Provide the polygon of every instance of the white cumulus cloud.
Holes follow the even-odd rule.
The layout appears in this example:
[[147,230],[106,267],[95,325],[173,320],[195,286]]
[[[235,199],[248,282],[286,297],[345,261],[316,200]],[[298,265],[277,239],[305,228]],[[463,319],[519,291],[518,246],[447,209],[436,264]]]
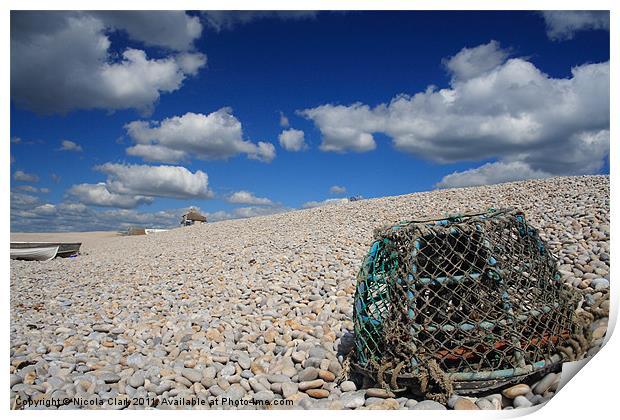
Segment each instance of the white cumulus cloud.
[[312,11],[206,11],[202,13],[206,18],[207,24],[213,29],[217,31],[234,29],[234,27],[252,22],[261,19],[297,20],[307,19],[311,19],[315,17],[318,12]]
[[426,159],[441,163],[495,159],[515,169],[515,162],[520,162],[527,166],[532,174],[571,175],[595,173],[602,167],[609,152],[610,91],[609,62],[585,64],[572,68],[570,78],[552,78],[523,58],[508,58],[508,52],[500,50],[499,44],[493,41],[478,47],[463,49],[453,57],[444,61],[452,77],[450,87],[441,89],[432,86],[413,95],[398,95],[388,103],[372,107],[358,102],[349,106],[326,104],[299,113],[312,120],[322,133],[321,149],[325,151],[367,151],[375,148],[374,133],[381,133],[389,136],[395,149]]
[[39,204],[40,202],[39,198],[35,196],[28,194],[20,193],[11,191],[10,196],[10,204],[11,210],[21,210],[25,209],[30,208]]
[[198,16],[191,16],[183,11],[133,11],[128,10],[124,11],[98,11],[89,13],[100,19],[110,28],[126,32],[131,39],[142,42],[146,45],[163,47],[179,51],[191,50],[195,39],[200,38],[202,31],[202,25]]
[[459,80],[463,81],[478,77],[496,68],[500,65],[505,62],[510,53],[506,50],[502,49],[497,41],[493,40],[488,43],[472,48],[464,48],[454,56],[443,61],[444,65],[453,76],[455,80]]
[[21,170],[16,170],[13,176],[13,177],[15,181],[28,182],[38,182],[39,180],[39,176],[35,174],[28,173]]
[[107,163],[95,167],[95,169],[108,175],[106,186],[107,190],[112,193],[124,195],[155,197],[188,198],[208,198],[213,195],[208,186],[208,177],[206,173],[199,170],[193,173],[184,167],[176,166],[165,166],[133,165]]
[[290,124],[287,116],[282,112],[280,112],[279,115],[280,115],[279,119],[279,123],[282,128],[288,128]]
[[[184,52],[180,54],[170,54],[158,59],[147,57],[145,51],[135,48],[128,48],[120,52],[120,56],[113,52],[109,32],[114,29],[126,30],[131,38],[149,45],[183,48],[189,47],[187,40],[200,33],[195,26],[196,18],[187,17],[188,21],[176,11],[171,13],[176,17],[161,24],[167,12],[118,12],[16,11],[11,13],[11,97],[19,105],[43,114],[65,113],[77,109],[100,109],[113,110],[134,108],[144,113],[151,112],[161,93],[172,92],[180,88],[187,76],[192,75],[206,63],[206,56],[197,52]],[[178,24],[185,28],[189,24],[191,35],[183,41],[169,39],[165,33],[179,31]]]
[[20,185],[15,188],[22,191],[25,191],[31,193],[49,193],[50,190],[47,188],[38,188],[31,185]]
[[183,73],[187,75],[195,76],[201,68],[205,65],[207,60],[206,55],[198,53],[183,52],[176,55],[175,58],[176,62]]
[[335,105],[328,104],[313,108],[300,111],[300,115],[312,120],[319,128],[323,136],[320,149],[329,152],[344,152],[348,151],[363,152],[374,150],[376,145],[372,132],[381,131],[385,125],[385,113],[379,106],[372,111],[368,105],[356,103],[349,106]]
[[125,127],[129,136],[136,144],[126,149],[128,155],[139,156],[148,161],[156,161],[168,163],[173,163],[192,158],[208,160],[225,159],[244,153],[248,158],[268,162],[272,161],[275,157],[275,147],[270,143],[260,141],[255,143],[243,139],[242,125],[229,108],[223,108],[207,115],[189,112],[183,115],[164,119],[160,122],[154,121],[135,121],[128,123]]
[[346,187],[342,186],[335,185],[331,187],[330,186],[329,192],[333,194],[343,194],[347,192]]
[[506,182],[520,180],[550,177],[550,174],[545,172],[532,170],[526,163],[515,161],[517,162],[500,162],[488,163],[476,168],[460,172],[455,172],[445,176],[435,185],[439,188],[454,188],[476,186]]
[[609,31],[610,25],[610,16],[609,11],[543,11],[541,12],[546,24],[547,31],[547,35],[551,40],[558,41],[569,40],[574,38],[576,32],[587,30],[604,30]]
[[272,200],[264,197],[259,197],[255,196],[252,192],[242,190],[233,193],[226,197],[226,201],[237,204],[265,205],[273,205]]
[[285,212],[290,210],[289,208],[278,206],[270,206],[266,207],[262,206],[250,206],[248,207],[242,207],[236,208],[230,211],[219,211],[207,213],[208,220],[213,222],[234,219],[251,218],[251,217],[271,215]]
[[91,184],[84,183],[72,186],[66,193],[75,198],[81,203],[87,205],[91,205],[105,207],[114,207],[127,209],[134,208],[141,204],[149,204],[153,202],[153,198],[136,195],[131,195],[117,194],[109,191],[105,183]]
[[59,150],[64,151],[69,151],[82,152],[83,150],[81,146],[81,145],[69,140],[62,140],[61,142],[61,146]]
[[37,214],[42,215],[50,215],[55,214],[56,210],[56,205],[48,203],[37,206],[32,211]]
[[96,210],[81,203],[65,202],[56,204],[35,202],[27,206],[20,205],[11,198],[11,231],[15,232],[22,231],[81,231],[108,230],[124,230],[132,226],[144,227],[165,228],[179,226],[179,220],[186,209],[172,209],[153,212],[142,212],[131,209],[116,209]]
[[281,146],[286,150],[295,152],[304,150],[308,147],[305,142],[304,135],[304,131],[291,128],[282,131],[278,138]]
[[156,144],[137,144],[126,149],[126,153],[131,156],[137,156],[142,158],[146,161],[151,162],[176,163],[185,159],[187,155],[185,151],[181,150],[174,150],[167,147]]

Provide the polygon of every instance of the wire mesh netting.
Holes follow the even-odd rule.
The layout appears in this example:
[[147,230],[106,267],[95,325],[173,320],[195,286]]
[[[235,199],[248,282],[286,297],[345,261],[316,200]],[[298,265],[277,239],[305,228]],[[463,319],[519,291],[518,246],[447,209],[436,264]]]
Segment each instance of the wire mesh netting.
[[564,348],[579,346],[575,339],[574,313],[580,297],[569,287],[562,284],[555,259],[546,248],[537,231],[527,224],[523,213],[512,210],[493,211],[483,214],[420,222],[405,222],[375,231],[375,239],[359,273],[354,303],[355,346],[353,363],[374,375],[378,382],[395,389],[403,386],[403,378],[418,378],[417,385],[428,394],[434,387],[448,393],[454,383],[472,381],[499,381],[529,374],[561,362],[565,357]]

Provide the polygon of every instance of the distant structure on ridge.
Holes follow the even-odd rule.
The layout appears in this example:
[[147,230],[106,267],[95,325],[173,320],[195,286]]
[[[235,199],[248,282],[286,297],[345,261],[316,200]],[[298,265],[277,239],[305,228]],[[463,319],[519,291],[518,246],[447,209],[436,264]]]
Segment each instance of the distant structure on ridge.
[[188,226],[192,225],[197,222],[203,223],[207,223],[207,218],[198,212],[197,208],[191,207],[187,213],[183,214],[181,221],[181,226]]

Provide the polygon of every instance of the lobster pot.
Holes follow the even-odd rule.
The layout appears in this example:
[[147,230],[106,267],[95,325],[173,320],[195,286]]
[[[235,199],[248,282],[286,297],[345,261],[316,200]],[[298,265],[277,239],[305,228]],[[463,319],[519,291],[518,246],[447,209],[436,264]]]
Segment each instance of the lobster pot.
[[545,246],[536,229],[528,225],[522,212],[511,210],[500,210],[477,215],[422,222],[404,222],[375,232],[375,239],[358,275],[354,304],[354,364],[364,372],[394,386],[409,386],[432,366],[457,389],[472,390],[490,389],[556,366],[566,357],[561,350],[569,345],[573,328],[573,315],[579,300],[571,288],[562,284],[555,259]]

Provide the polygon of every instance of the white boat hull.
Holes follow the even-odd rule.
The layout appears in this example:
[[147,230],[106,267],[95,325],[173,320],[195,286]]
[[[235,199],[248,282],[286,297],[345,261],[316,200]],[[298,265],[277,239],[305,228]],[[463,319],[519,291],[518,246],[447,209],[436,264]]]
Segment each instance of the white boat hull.
[[16,249],[48,248],[58,247],[56,257],[68,257],[77,255],[81,246],[81,242],[24,242],[12,241],[10,245],[11,250]]
[[13,248],[10,249],[10,255],[11,259],[31,260],[42,261],[47,261],[51,260],[56,257],[57,252],[58,254],[59,245],[54,247],[43,247],[23,248],[19,249]]
[[150,234],[164,232],[170,230],[168,229],[145,229],[145,233],[148,235]]

